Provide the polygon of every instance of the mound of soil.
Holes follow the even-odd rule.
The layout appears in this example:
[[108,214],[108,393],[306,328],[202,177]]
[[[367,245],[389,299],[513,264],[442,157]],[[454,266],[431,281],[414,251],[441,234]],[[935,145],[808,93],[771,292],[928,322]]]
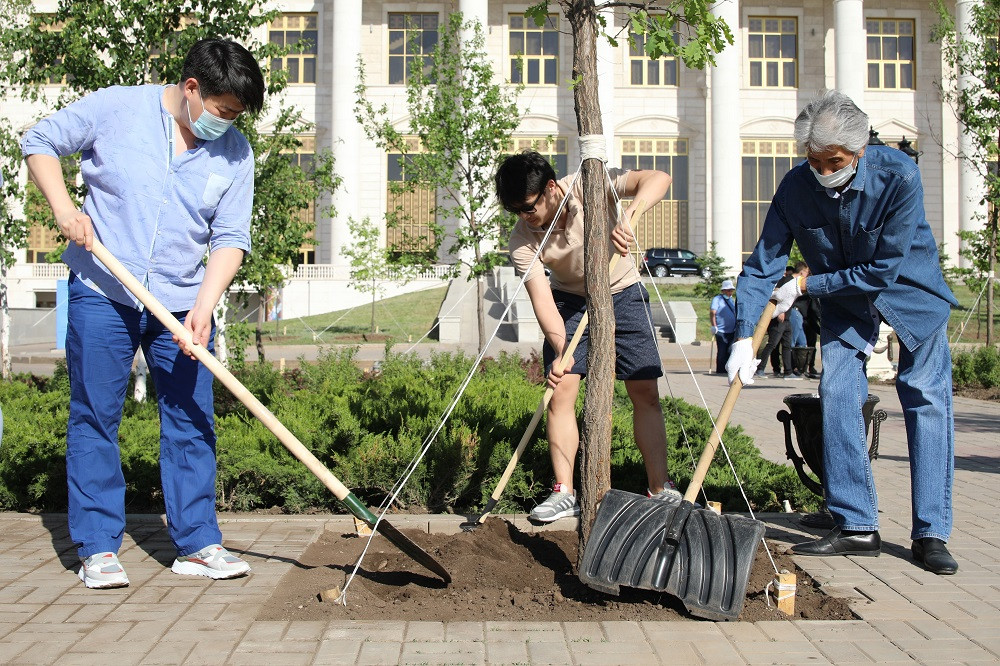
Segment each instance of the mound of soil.
[[[678,598],[654,591],[624,588],[617,598],[587,588],[576,576],[575,567],[578,557],[578,534],[570,531],[544,531],[532,534],[524,533],[506,521],[492,516],[475,531],[456,534],[429,534],[408,530],[403,532],[444,566],[454,579],[448,586],[382,537],[376,537],[346,592],[346,605],[320,600],[320,592],[344,586],[368,539],[351,534],[323,533],[281,580],[270,600],[264,604],[258,620],[352,620],[525,621],[691,620]],[[796,568],[789,555],[772,553],[778,568],[797,573],[796,614],[789,617],[772,606],[768,607],[763,590],[775,575],[767,554],[760,547],[747,588],[748,597],[739,619],[745,621],[793,619],[840,620],[856,619],[845,600],[826,596],[806,573]]]

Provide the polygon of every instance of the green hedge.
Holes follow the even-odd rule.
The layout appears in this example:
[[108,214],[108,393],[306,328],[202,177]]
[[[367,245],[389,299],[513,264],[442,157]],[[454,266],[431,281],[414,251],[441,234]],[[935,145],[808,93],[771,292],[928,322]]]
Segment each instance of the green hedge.
[[995,346],[983,346],[972,352],[964,352],[955,354],[953,361],[953,383],[956,388],[970,387],[975,388],[991,388],[1000,387],[1000,353]]
[[[376,506],[385,498],[437,424],[474,361],[464,355],[438,354],[425,362],[412,355],[389,354],[375,372],[361,372],[355,361],[355,349],[324,353],[318,361],[282,374],[268,365],[250,364],[238,372],[239,379],[346,485],[364,501]],[[486,361],[474,375],[464,395],[399,498],[406,505],[433,512],[474,512],[487,501],[538,405],[544,391],[538,360],[503,355]],[[0,384],[6,426],[0,456],[0,510],[66,511],[64,455],[69,392],[64,368],[49,379],[25,376]],[[218,445],[218,509],[244,511],[277,507],[286,512],[342,511],[333,495],[221,385],[215,386]],[[129,512],[162,511],[158,466],[159,430],[154,394],[145,404],[127,400],[119,436]],[[725,441],[755,510],[779,510],[785,498],[798,508],[814,508],[817,499],[803,487],[790,467],[763,460],[749,437],[733,427],[726,429]],[[669,461],[672,476],[684,487],[691,477],[692,455],[696,459],[711,427],[706,411],[680,401],[663,400],[670,448]],[[507,486],[496,512],[525,511],[546,495],[552,479],[543,423],[537,430]],[[633,437],[630,404],[621,382],[616,386],[612,451],[612,486],[638,492],[646,490],[645,471]],[[704,483],[710,497],[733,511],[746,507],[721,452]],[[685,445],[678,413],[694,450]]]

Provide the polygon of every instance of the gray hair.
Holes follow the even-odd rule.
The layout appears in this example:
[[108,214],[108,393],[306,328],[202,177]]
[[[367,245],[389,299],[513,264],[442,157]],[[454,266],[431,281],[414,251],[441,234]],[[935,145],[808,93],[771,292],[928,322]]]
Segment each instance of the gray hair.
[[802,144],[808,152],[823,152],[832,148],[841,147],[852,153],[857,153],[867,144],[869,135],[869,117],[857,107],[850,97],[837,90],[829,90],[821,97],[809,103],[800,113],[795,121],[794,135],[796,140]]

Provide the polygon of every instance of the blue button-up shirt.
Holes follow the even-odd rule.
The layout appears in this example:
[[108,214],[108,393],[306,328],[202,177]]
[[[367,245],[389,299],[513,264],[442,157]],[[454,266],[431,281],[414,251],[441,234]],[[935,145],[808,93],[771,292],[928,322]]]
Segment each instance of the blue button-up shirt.
[[[82,152],[80,171],[88,190],[82,211],[91,217],[97,238],[171,312],[185,312],[193,306],[204,275],[206,251],[227,247],[250,251],[250,222],[253,196],[254,158],[247,139],[233,127],[215,141],[197,141],[195,148],[173,156],[173,118],[162,103],[164,86],[148,85],[136,87],[110,87],[90,94],[35,125],[22,139],[23,155],[45,154],[57,157]],[[86,284],[118,302],[139,307],[137,300],[83,247],[72,242],[61,258]]]
[[716,312],[716,324],[718,333],[723,333],[728,334],[734,332],[736,320],[736,305],[731,297],[725,295],[720,293],[713,297],[709,309]]
[[792,240],[796,242],[811,272],[806,282],[807,292],[822,303],[822,325],[848,344],[864,353],[874,336],[881,316],[895,331],[902,343],[912,351],[945,323],[956,300],[944,280],[940,267],[936,243],[925,217],[922,185],[917,165],[903,153],[887,146],[867,146],[852,182],[838,195],[821,186],[805,162],[794,167],[782,180],[773,199],[757,245],[743,267],[737,286],[738,300],[737,337],[750,337],[775,283],[785,269]]

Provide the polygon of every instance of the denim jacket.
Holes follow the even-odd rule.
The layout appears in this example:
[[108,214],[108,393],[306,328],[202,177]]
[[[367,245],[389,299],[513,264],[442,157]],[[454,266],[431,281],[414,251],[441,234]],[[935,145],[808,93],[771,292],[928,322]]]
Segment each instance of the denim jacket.
[[902,152],[887,146],[867,146],[852,182],[839,194],[820,185],[805,162],[795,166],[783,179],[774,196],[757,245],[743,267],[738,284],[737,338],[750,337],[775,283],[785,270],[792,241],[796,242],[811,273],[806,282],[807,292],[822,303],[822,326],[859,351],[866,351],[878,327],[878,316],[873,317],[871,305],[894,330],[903,344],[912,351],[948,321],[950,306],[957,304],[941,273],[936,243],[925,217],[922,183],[917,165]]

